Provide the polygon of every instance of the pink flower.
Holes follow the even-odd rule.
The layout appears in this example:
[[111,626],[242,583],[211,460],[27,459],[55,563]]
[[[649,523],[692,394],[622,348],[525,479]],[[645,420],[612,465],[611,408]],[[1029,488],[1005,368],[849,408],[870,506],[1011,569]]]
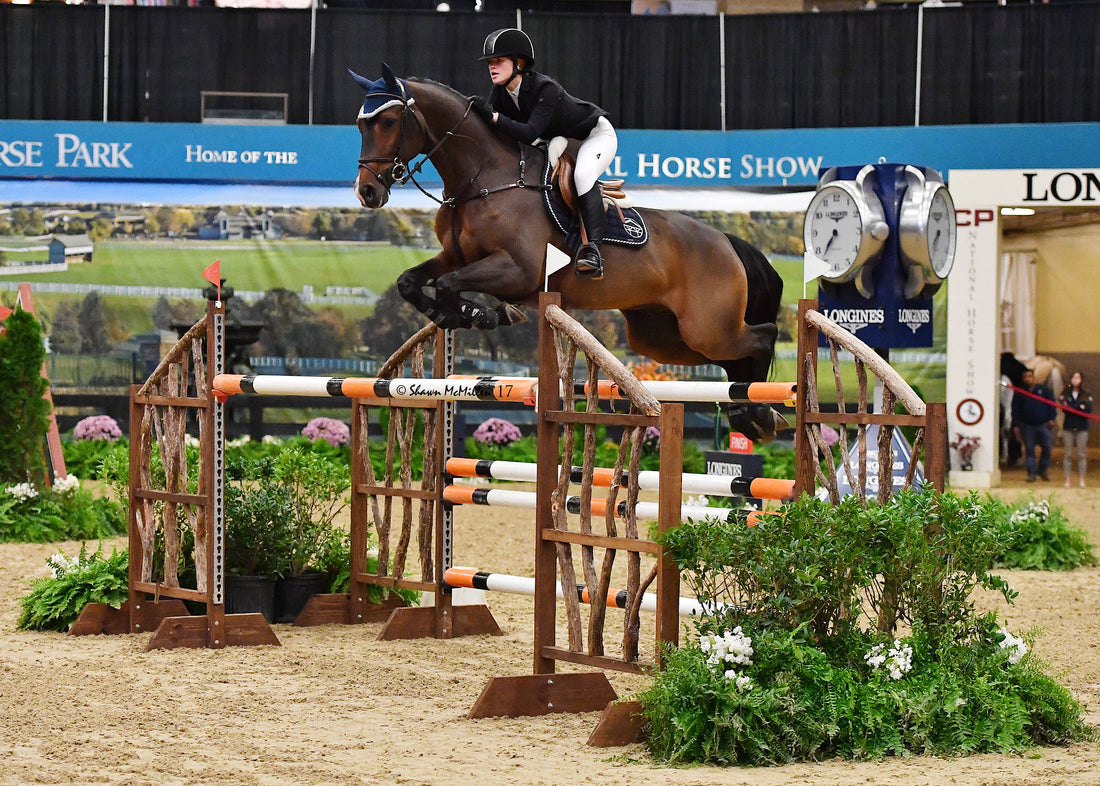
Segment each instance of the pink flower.
[[484,445],[504,447],[520,439],[522,435],[518,427],[503,418],[489,418],[478,426],[473,435],[474,439]]
[[335,419],[326,417],[318,417],[311,420],[302,430],[302,434],[312,442],[323,439],[335,448],[350,443],[350,429],[344,422]]
[[78,422],[74,428],[73,435],[75,440],[104,440],[113,442],[121,438],[121,429],[115,420],[107,415],[98,415],[85,418]]

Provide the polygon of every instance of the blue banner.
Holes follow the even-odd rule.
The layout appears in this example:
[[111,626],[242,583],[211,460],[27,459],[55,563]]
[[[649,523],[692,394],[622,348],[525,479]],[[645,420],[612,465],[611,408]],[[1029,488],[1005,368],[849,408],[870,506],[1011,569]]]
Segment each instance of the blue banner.
[[[951,169],[1080,168],[1100,165],[1100,123],[731,131],[619,131],[619,150],[607,173],[639,186],[747,188],[814,187],[820,168],[886,160],[903,161],[933,168],[945,174]],[[0,178],[149,181],[339,186],[350,185],[355,175],[360,142],[355,126],[256,126],[29,121],[0,121]],[[437,188],[439,177],[427,163],[419,182]]]

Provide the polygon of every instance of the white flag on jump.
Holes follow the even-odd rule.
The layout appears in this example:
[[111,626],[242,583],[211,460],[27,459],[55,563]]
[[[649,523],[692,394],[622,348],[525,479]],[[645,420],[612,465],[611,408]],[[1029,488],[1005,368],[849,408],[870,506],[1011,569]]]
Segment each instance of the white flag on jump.
[[549,291],[548,282],[551,275],[571,263],[571,256],[550,244],[547,245],[545,264],[545,268],[544,291]]

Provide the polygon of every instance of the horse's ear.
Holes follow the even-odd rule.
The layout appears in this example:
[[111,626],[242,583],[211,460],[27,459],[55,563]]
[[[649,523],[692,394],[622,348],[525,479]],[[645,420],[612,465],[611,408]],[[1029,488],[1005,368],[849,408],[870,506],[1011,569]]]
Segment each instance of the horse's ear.
[[349,68],[348,67],[348,72],[360,87],[369,92],[373,85],[372,81],[356,73]]
[[391,67],[386,63],[382,61],[382,77],[385,85],[388,89],[395,90],[399,89],[398,81]]

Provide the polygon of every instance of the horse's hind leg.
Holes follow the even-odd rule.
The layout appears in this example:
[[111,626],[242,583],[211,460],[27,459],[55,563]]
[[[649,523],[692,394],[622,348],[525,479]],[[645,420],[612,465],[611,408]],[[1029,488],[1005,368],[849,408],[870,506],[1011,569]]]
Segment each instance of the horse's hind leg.
[[626,321],[628,344],[633,351],[660,363],[691,365],[699,365],[712,362],[710,359],[688,346],[680,335],[677,317],[670,311],[661,307],[649,307],[622,311]]

